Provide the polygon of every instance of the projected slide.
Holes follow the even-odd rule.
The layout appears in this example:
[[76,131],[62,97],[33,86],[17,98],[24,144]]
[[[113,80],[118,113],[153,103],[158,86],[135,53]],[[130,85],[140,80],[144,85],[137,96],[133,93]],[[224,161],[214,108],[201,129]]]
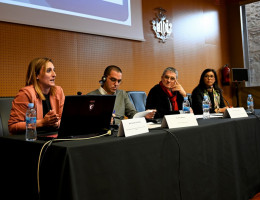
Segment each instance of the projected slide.
[[0,21],[16,23],[35,26],[65,30],[114,37],[144,41],[144,37],[143,33],[142,4],[142,0],[0,0]]
[[15,5],[28,7],[62,13],[67,14],[99,20],[107,21],[115,23],[118,23],[131,26],[130,0],[11,0],[9,1],[5,1],[5,3],[9,3]]

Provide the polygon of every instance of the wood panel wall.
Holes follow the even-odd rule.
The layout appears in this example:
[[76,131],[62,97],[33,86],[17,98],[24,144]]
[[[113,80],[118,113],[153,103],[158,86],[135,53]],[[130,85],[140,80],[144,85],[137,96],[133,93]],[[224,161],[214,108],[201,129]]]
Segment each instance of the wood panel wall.
[[[227,31],[228,30],[230,61],[230,65],[234,68],[243,68],[244,66],[243,54],[241,30],[240,15],[240,9],[238,4],[228,4],[227,7],[228,19],[227,17],[228,27]],[[252,94],[253,98],[254,98],[255,108],[260,108],[260,87],[245,87],[245,83],[240,83],[238,87],[238,91],[239,95],[238,100],[239,106],[242,106],[246,108],[247,102],[246,102],[248,94]],[[237,101],[235,88],[235,84],[231,84],[231,92],[233,104],[236,108],[237,104],[238,106]],[[249,3],[257,0],[246,0],[242,2],[245,3]]]
[[[123,69],[123,82],[120,89],[131,90],[142,90],[148,93],[151,88],[160,81],[160,77],[164,68],[171,66],[176,67],[179,72],[179,81],[187,92],[191,93],[194,87],[198,84],[201,73],[206,68],[213,68],[217,70],[220,79],[220,72],[223,65],[230,63],[232,54],[230,50],[229,41],[230,37],[227,11],[227,7],[223,5],[219,5],[213,0],[143,0],[142,6],[143,14],[143,22],[145,42],[108,37],[73,32],[37,27],[4,22],[0,22],[0,96],[15,96],[19,89],[25,85],[25,74],[29,63],[33,58],[45,56],[53,59],[57,73],[56,84],[62,86],[66,95],[72,95],[80,91],[84,94],[89,92],[99,87],[98,82],[103,74],[105,67],[111,64],[117,65]],[[170,38],[164,43],[160,42],[155,36],[152,29],[151,21],[156,17],[156,7],[161,7],[167,10],[166,14],[167,18],[173,25],[173,32]],[[223,86],[224,94],[229,101],[232,102],[232,91],[230,86]]]

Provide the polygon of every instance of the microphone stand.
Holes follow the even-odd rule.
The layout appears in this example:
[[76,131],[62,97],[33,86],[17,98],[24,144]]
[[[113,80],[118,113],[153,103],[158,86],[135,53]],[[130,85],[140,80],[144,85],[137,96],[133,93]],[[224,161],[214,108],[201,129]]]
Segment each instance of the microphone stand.
[[224,98],[223,94],[222,96],[224,100],[227,104],[230,109],[230,105],[229,102],[225,99],[227,98]]
[[237,102],[237,107],[239,107],[239,88],[240,82],[235,81],[234,83],[235,87],[235,91]]
[[223,89],[220,89],[220,90],[222,94],[223,99],[227,104],[230,109],[230,105],[226,98],[224,97],[223,92],[224,92]]

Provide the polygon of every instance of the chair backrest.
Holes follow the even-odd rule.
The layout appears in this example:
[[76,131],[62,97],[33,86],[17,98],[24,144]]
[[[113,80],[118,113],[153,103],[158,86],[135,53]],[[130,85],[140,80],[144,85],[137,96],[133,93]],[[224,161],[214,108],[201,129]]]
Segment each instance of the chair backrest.
[[146,104],[146,100],[147,96],[145,92],[143,91],[127,91],[127,93],[131,102],[132,102],[134,106],[137,111],[137,112],[141,112],[146,110],[145,108]]
[[12,107],[12,102],[14,98],[12,97],[0,97],[0,136],[5,136],[9,135],[8,125],[8,121],[10,116],[10,112]]
[[3,134],[3,128],[2,124],[1,113],[0,115],[0,136],[3,136],[4,132]]

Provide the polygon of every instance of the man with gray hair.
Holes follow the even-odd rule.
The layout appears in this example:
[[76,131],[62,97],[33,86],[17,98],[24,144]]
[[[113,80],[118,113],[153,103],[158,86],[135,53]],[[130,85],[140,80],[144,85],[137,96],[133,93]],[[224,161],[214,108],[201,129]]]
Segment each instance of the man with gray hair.
[[167,67],[163,72],[163,73],[161,77],[161,81],[151,89],[148,95],[146,105],[146,109],[156,109],[157,111],[155,115],[155,118],[163,118],[165,114],[166,115],[175,114],[180,114],[179,110],[182,110],[182,104],[184,97],[188,95],[187,94],[179,82],[177,81],[178,77],[178,72],[175,68],[171,67]]

